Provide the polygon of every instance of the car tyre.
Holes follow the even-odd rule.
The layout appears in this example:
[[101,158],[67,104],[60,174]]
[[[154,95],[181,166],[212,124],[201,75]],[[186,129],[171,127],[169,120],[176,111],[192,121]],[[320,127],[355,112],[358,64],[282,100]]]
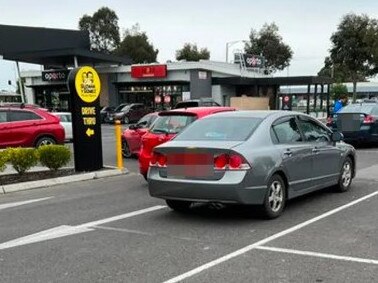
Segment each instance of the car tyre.
[[142,175],[146,181],[148,181],[147,176],[147,174],[142,174]]
[[122,149],[122,154],[124,158],[130,158],[132,155],[131,151],[126,140],[124,139],[122,139],[122,145],[121,143]]
[[284,182],[281,176],[276,174],[271,177],[268,183],[267,190],[263,205],[261,207],[261,211],[264,217],[268,219],[273,219],[279,217],[282,213],[286,205],[286,187]]
[[335,191],[340,192],[345,192],[349,190],[352,182],[353,170],[353,162],[350,157],[347,157],[345,160],[341,169],[339,180],[337,185],[334,187]]
[[168,207],[176,211],[181,212],[185,212],[189,211],[189,210],[191,206],[192,202],[188,201],[170,200],[166,200],[166,203]]
[[56,141],[54,139],[50,137],[45,136],[40,138],[36,141],[35,147],[39,148],[38,147],[46,145],[51,145],[56,144]]

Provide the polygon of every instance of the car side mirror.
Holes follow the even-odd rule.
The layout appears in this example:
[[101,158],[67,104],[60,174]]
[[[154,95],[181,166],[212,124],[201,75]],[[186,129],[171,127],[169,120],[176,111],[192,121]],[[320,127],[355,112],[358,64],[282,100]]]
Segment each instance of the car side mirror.
[[147,122],[145,122],[147,121],[136,124],[137,128],[142,128],[147,126]]
[[344,138],[343,134],[339,132],[333,132],[331,136],[331,140],[334,142],[339,142],[343,140]]
[[129,129],[132,130],[136,130],[137,129],[137,125],[133,124],[131,125],[129,125]]

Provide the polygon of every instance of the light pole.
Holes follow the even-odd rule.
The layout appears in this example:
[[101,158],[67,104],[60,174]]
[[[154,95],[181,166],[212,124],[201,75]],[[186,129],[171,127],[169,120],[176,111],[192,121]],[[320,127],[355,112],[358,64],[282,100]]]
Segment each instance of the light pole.
[[228,53],[229,47],[235,44],[241,42],[246,43],[249,41],[245,40],[238,40],[234,41],[231,41],[226,43],[226,61],[228,64]]

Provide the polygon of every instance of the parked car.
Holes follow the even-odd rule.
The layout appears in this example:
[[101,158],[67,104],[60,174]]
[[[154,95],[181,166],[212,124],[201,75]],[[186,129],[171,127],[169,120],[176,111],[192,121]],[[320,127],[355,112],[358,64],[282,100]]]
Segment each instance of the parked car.
[[275,218],[282,214],[288,200],[332,185],[338,191],[343,192],[348,190],[356,173],[355,150],[352,146],[342,142],[342,134],[331,130],[314,118],[301,113],[282,111],[236,111],[215,114],[196,121],[179,134],[175,139],[159,146],[155,147],[148,174],[149,191],[151,196],[164,199],[170,208],[180,211],[189,209],[193,202],[253,205],[259,205],[267,218]]
[[329,117],[327,122],[327,126],[334,130],[340,131],[344,135],[344,139],[346,142],[369,143],[378,143],[378,103],[368,102],[369,103],[351,104],[347,105],[338,112]]
[[230,111],[235,111],[235,108],[229,107],[199,107],[193,108],[182,109],[160,112],[158,117],[150,129],[142,138],[142,144],[139,155],[139,164],[140,172],[146,180],[147,178],[147,174],[154,147],[170,140],[175,137],[175,135],[184,129],[188,125],[196,120],[215,113]]
[[20,107],[0,107],[0,148],[11,147],[38,147],[42,145],[55,144],[64,144],[65,135],[64,128],[60,123],[59,118],[48,112],[39,108],[24,105]]
[[114,113],[113,116],[113,122],[116,120],[120,120],[122,124],[127,124],[136,122],[145,115],[151,112],[151,110],[147,108],[144,104],[139,103],[135,103],[133,104],[127,105],[123,107],[120,111]]
[[52,114],[56,116],[60,119],[60,123],[63,127],[65,131],[65,140],[67,141],[71,141],[73,140],[72,125],[72,116],[70,112],[52,112]]
[[188,100],[179,102],[175,105],[173,109],[177,109],[193,107],[203,107],[218,106],[216,107],[222,106],[216,102],[211,98],[200,98],[202,99],[192,100]]
[[105,106],[107,107],[103,107],[100,111],[101,123],[105,123],[107,118],[109,114],[114,112],[115,108],[116,107],[109,106]]
[[116,107],[113,111],[108,111],[107,117],[105,118],[105,122],[108,123],[114,123],[114,114],[119,112],[126,106],[131,104],[128,103],[122,103]]
[[131,125],[123,132],[122,137],[122,153],[124,157],[128,158],[134,155],[138,155],[140,150],[141,144],[141,139],[143,135],[147,132],[150,126],[151,126],[158,116],[158,112],[153,112],[155,113],[150,113],[141,118],[136,124]]

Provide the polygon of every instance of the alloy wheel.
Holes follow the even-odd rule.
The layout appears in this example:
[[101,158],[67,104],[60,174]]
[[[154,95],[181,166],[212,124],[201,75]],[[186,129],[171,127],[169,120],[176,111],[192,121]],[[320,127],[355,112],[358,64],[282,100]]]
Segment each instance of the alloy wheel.
[[283,188],[280,182],[278,181],[274,181],[271,185],[269,189],[269,193],[268,200],[270,207],[273,212],[276,212],[280,210],[282,206],[283,202],[284,195],[283,194]]
[[350,184],[352,177],[352,171],[350,162],[345,162],[343,166],[342,176],[341,177],[341,181],[344,187],[348,187]]

